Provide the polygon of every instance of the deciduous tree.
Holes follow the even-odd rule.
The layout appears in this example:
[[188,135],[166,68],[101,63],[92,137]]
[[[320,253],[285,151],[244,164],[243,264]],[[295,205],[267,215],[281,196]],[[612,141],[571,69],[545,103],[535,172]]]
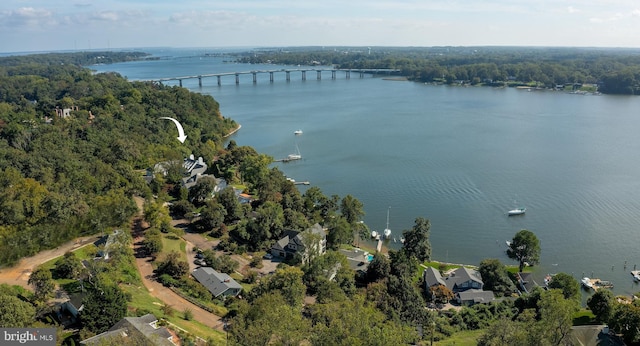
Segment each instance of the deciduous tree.
[[429,240],[430,228],[430,220],[421,217],[417,217],[411,230],[403,232],[405,239],[403,246],[403,250],[407,253],[408,256],[417,259],[419,262],[430,261],[431,255],[431,245]]
[[37,269],[32,272],[28,280],[28,284],[33,286],[34,290],[34,296],[37,301],[41,301],[45,300],[52,295],[55,288],[55,283],[52,277],[51,271],[42,267],[38,267]]
[[80,318],[82,325],[89,330],[97,334],[104,332],[125,316],[127,309],[127,300],[125,295],[117,285],[109,285],[101,286],[99,285],[93,289],[91,289],[83,301],[84,308]]
[[553,276],[553,280],[549,283],[548,287],[552,289],[559,289],[562,293],[565,299],[578,299],[580,292],[580,285],[577,280],[570,275],[565,273],[560,272]]
[[522,272],[526,264],[530,265],[534,265],[538,263],[540,254],[540,244],[538,239],[533,232],[526,230],[520,230],[513,238],[507,250],[508,257],[519,262],[519,271]]
[[6,327],[18,328],[30,326],[35,321],[35,308],[27,302],[23,301],[16,297],[2,294],[0,294],[0,320],[0,327]]

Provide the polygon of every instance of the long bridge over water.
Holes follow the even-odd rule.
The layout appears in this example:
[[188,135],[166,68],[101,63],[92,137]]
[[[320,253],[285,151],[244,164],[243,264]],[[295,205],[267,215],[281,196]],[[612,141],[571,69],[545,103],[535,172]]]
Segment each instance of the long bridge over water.
[[199,86],[202,87],[202,78],[216,77],[218,86],[222,86],[221,78],[225,76],[235,76],[235,83],[240,84],[240,75],[247,75],[251,74],[253,77],[253,84],[257,83],[258,78],[258,74],[268,74],[270,83],[274,83],[274,74],[279,73],[284,73],[287,82],[291,81],[291,72],[300,72],[302,81],[306,80],[306,73],[316,71],[316,80],[321,80],[323,72],[331,71],[331,79],[336,79],[337,72],[344,72],[346,79],[350,79],[352,72],[359,75],[363,79],[365,74],[371,74],[375,75],[382,74],[390,75],[401,71],[398,69],[341,69],[325,68],[321,69],[305,68],[299,68],[295,69],[260,70],[238,72],[230,72],[206,74],[164,78],[148,80],[154,82],[159,82],[178,81],[182,88],[182,81],[190,79],[198,79]]

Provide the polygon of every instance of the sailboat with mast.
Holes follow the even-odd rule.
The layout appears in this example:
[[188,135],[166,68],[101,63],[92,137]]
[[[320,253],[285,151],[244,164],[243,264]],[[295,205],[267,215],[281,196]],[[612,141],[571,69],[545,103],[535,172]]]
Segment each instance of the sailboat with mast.
[[387,211],[387,218],[386,227],[383,232],[385,238],[389,238],[391,235],[391,230],[389,227],[389,212],[391,207],[389,207]]
[[287,157],[287,161],[300,160],[302,157],[300,153],[299,146],[298,148],[297,142],[295,146],[295,151],[293,154],[289,154]]

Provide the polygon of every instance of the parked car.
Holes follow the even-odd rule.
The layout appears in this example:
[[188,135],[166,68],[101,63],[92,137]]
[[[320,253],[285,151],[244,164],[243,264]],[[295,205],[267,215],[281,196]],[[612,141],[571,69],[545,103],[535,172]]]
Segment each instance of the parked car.
[[200,253],[200,252],[196,254],[195,257],[195,258],[199,259],[203,259],[204,257],[203,253]]
[[269,260],[273,258],[273,255],[270,253],[266,253],[263,257],[264,259],[268,259]]
[[200,259],[196,259],[194,262],[194,264],[201,266],[207,266],[207,265],[206,261]]

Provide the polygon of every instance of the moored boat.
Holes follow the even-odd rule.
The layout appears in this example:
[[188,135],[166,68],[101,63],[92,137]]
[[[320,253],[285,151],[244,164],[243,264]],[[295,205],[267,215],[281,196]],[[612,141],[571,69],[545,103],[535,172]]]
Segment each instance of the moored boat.
[[516,209],[509,210],[507,213],[509,216],[520,215],[524,214],[526,212],[526,208],[514,208]]
[[585,288],[589,289],[593,288],[593,285],[590,278],[586,277],[585,277],[581,279],[581,283]]

